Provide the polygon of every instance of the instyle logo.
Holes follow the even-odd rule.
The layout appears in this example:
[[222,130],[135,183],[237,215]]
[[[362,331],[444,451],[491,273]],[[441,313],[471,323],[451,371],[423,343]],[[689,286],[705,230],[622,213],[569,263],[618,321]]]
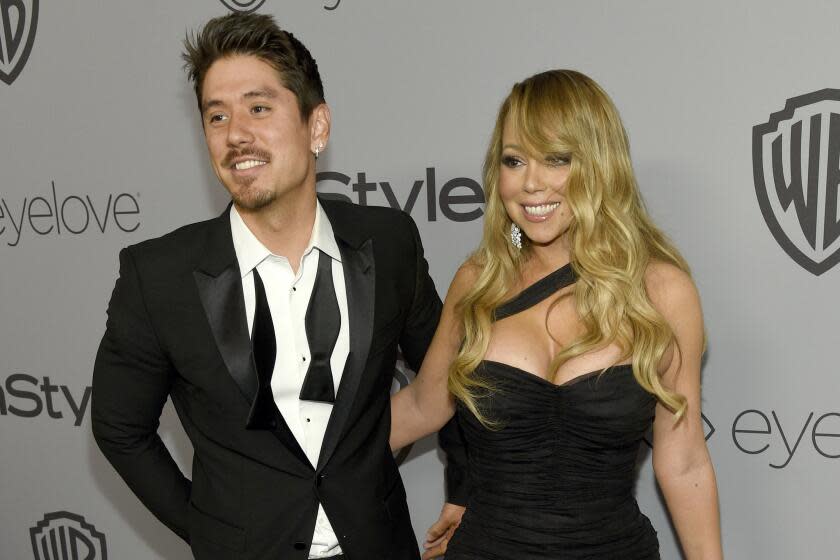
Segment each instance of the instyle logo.
[[97,530],[92,524],[87,523],[82,516],[65,511],[61,511],[46,514],[43,520],[29,530],[35,560],[107,560],[107,549],[105,535]]
[[24,67],[30,55],[34,41],[37,27],[39,0],[0,0],[0,80],[11,86]]
[[840,217],[838,213],[838,192],[840,188],[840,89],[824,89],[786,100],[784,109],[770,115],[768,122],[753,127],[753,171],[756,193],[763,216],[776,241],[795,262],[814,275],[821,275],[840,261]]
[[136,231],[140,226],[140,208],[137,196],[126,193],[74,194],[66,194],[58,190],[53,180],[50,192],[34,196],[26,196],[19,200],[0,197],[0,236],[8,247],[17,247],[23,239],[39,236],[79,235],[89,232],[98,232],[103,234],[117,230],[128,233]]
[[[326,197],[339,199],[365,206],[369,204],[369,195],[377,196],[381,194],[391,208],[403,210],[411,215],[424,214],[427,221],[437,222],[439,210],[445,219],[455,222],[470,222],[478,219],[483,215],[484,193],[479,183],[472,179],[464,177],[455,177],[444,182],[437,193],[437,175],[435,167],[427,167],[423,178],[416,178],[410,188],[394,185],[390,181],[378,179],[368,179],[368,172],[356,172],[355,181],[348,175],[334,171],[325,171],[317,173],[316,178],[321,194]],[[398,198],[395,192],[409,192],[403,201]],[[348,186],[355,195],[355,200],[347,194],[342,193]]]
[[24,418],[34,418],[45,414],[51,419],[72,421],[74,426],[79,427],[84,419],[90,402],[92,387],[87,386],[80,393],[65,385],[56,385],[52,383],[49,377],[45,376],[40,379],[23,373],[16,373],[7,377],[0,388],[0,417],[9,415]]

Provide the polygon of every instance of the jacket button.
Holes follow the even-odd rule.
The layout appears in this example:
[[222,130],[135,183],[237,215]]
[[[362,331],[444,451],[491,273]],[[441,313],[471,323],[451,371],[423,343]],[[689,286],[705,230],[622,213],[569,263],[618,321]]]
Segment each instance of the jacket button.
[[325,475],[321,474],[319,474],[316,479],[316,485],[319,486],[320,486],[322,482],[325,477]]
[[306,547],[306,543],[299,541],[297,542],[295,542],[293,546],[296,550],[304,550]]

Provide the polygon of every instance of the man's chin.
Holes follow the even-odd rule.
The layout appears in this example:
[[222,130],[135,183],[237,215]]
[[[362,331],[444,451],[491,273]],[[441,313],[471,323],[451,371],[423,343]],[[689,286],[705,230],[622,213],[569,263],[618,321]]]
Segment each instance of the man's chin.
[[275,194],[271,192],[261,191],[254,191],[246,188],[245,192],[238,192],[232,195],[233,201],[238,208],[250,211],[256,211],[264,208],[270,205],[276,198]]

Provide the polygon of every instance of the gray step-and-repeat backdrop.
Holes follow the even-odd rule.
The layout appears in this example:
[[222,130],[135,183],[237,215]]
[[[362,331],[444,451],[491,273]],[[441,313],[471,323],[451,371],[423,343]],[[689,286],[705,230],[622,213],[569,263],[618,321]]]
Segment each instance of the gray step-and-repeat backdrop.
[[[334,117],[333,137],[320,165],[319,188],[363,204],[401,206],[418,221],[438,290],[444,292],[456,268],[479,239],[482,211],[480,166],[497,107],[513,82],[549,67],[576,68],[596,78],[615,99],[630,134],[636,169],[650,212],[687,255],[703,298],[709,341],[703,380],[708,442],[718,475],[726,556],[735,559],[826,559],[838,556],[837,505],[840,501],[840,384],[837,380],[840,231],[837,202],[840,179],[840,88],[836,55],[840,4],[833,2],[762,2],[574,1],[212,0],[123,2],[0,0],[0,409],[0,559],[46,559],[32,543],[63,526],[77,557],[88,559],[188,559],[190,551],[140,505],[95,448],[89,427],[91,369],[122,247],[221,212],[227,199],[209,168],[193,94],[186,81],[179,58],[184,31],[228,10],[269,12],[307,44],[319,62]],[[417,444],[401,465],[418,540],[436,518],[443,498],[441,457],[432,438]],[[647,458],[640,469],[637,497],[659,533],[665,559],[681,557]],[[192,452],[173,412],[167,407],[160,430],[185,471]]]

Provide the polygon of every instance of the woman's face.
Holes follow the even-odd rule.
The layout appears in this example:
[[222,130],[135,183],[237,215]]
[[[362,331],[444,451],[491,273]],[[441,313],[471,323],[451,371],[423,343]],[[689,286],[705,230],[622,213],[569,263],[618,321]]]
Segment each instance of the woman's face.
[[532,245],[541,246],[548,246],[563,240],[573,218],[564,195],[570,168],[568,156],[564,154],[542,154],[538,157],[528,154],[521,143],[509,116],[503,129],[502,142],[502,153],[499,177],[499,193],[508,215],[521,229]]

